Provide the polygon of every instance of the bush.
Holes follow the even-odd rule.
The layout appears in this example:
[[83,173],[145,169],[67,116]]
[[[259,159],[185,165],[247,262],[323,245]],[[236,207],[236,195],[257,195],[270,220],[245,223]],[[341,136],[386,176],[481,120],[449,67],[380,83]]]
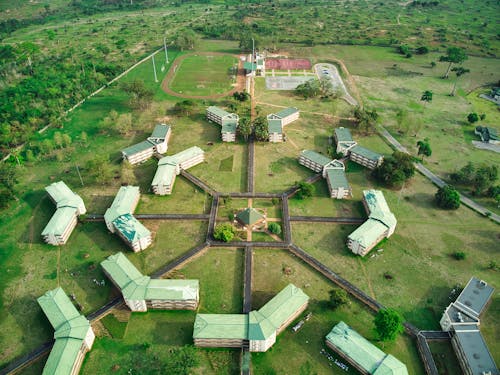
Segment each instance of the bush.
[[426,54],[429,53],[429,48],[425,46],[421,46],[416,49],[416,53],[420,55]]
[[315,190],[315,186],[306,182],[299,182],[297,186],[298,186],[298,189],[296,195],[297,198],[302,200],[303,199],[310,197],[314,194]]
[[215,239],[220,241],[227,242],[231,241],[234,237],[235,233],[235,229],[234,228],[231,224],[227,223],[223,223],[218,225],[217,225],[214,230],[214,234],[213,235]]
[[456,252],[452,254],[455,259],[458,260],[464,260],[466,258],[466,254],[463,252]]
[[336,309],[341,306],[348,303],[349,301],[348,296],[346,291],[342,289],[334,289],[329,292],[330,296],[330,305],[332,309]]
[[478,121],[479,121],[479,117],[477,113],[473,112],[474,113],[469,113],[467,117],[467,120],[472,124]]
[[460,206],[460,196],[457,190],[453,187],[449,185],[444,186],[439,188],[435,195],[435,199],[437,206],[444,209],[457,210]]
[[270,232],[276,235],[277,235],[281,234],[282,230],[280,225],[279,224],[275,222],[271,222],[268,226],[269,233]]
[[386,157],[381,165],[373,170],[372,175],[378,182],[390,187],[397,187],[402,186],[405,181],[413,176],[415,172],[415,168],[412,157],[408,154],[397,151],[395,151],[392,156]]

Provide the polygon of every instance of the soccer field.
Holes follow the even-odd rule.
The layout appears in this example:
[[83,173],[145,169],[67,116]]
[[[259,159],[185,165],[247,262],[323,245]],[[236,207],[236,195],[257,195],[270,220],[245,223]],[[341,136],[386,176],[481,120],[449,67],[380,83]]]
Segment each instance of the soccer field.
[[237,65],[237,59],[230,55],[195,54],[188,56],[181,61],[177,67],[172,80],[169,84],[170,89],[180,94],[186,95],[207,96],[221,94],[230,90],[235,82],[235,78]]

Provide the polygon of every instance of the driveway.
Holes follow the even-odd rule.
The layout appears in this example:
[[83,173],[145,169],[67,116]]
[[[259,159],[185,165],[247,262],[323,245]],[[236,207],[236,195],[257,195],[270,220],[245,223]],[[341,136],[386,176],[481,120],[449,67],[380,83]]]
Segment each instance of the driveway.
[[348,92],[345,86],[336,66],[332,64],[326,63],[320,63],[313,66],[318,79],[325,78],[329,79],[332,83],[334,89],[340,90],[342,93],[342,98],[355,107],[358,103]]

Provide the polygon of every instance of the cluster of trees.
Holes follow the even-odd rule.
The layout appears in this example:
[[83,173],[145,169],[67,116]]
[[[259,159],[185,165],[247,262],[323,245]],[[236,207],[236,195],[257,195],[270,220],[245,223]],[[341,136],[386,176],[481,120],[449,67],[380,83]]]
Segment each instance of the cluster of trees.
[[193,31],[190,29],[186,29],[181,32],[176,36],[174,40],[174,44],[178,49],[182,51],[187,50],[192,50],[196,48],[199,44],[200,40],[199,36]]
[[421,46],[416,48],[417,49],[413,49],[409,46],[405,44],[403,44],[397,47],[397,49],[398,53],[403,55],[408,58],[410,58],[414,55],[412,54],[415,53],[419,55],[421,55],[429,53],[429,48],[425,46]]
[[14,199],[16,194],[15,187],[18,181],[17,177],[17,173],[16,166],[10,163],[0,163],[0,210],[8,206],[10,201]]
[[302,200],[311,197],[315,192],[315,186],[312,184],[302,181],[296,184],[297,188],[297,193],[296,191],[295,197]]
[[371,110],[366,108],[362,108],[358,106],[354,109],[353,114],[356,119],[359,131],[366,134],[370,134],[374,132],[379,119],[379,116],[375,108]]
[[[253,128],[253,132],[256,140],[259,141],[267,141],[269,137],[269,134],[267,120],[264,116],[258,116],[253,122],[252,126]],[[240,131],[241,133],[241,128]]]
[[405,109],[399,109],[396,113],[396,120],[398,131],[406,134],[412,129],[414,136],[417,136],[423,126],[423,121],[421,117],[414,113],[410,113]]
[[401,187],[405,181],[414,176],[415,172],[415,167],[413,163],[413,158],[408,154],[396,150],[390,157],[386,157],[381,165],[373,170],[372,175],[378,182],[386,186],[393,187]]
[[121,84],[121,89],[130,95],[129,106],[135,109],[143,110],[149,107],[152,102],[154,95],[154,90],[147,88],[143,80],[137,79],[129,82],[126,81]]
[[217,240],[225,242],[229,242],[234,238],[235,234],[235,229],[231,224],[227,223],[223,223],[219,224],[215,227],[213,237]]
[[188,116],[192,115],[197,112],[198,108],[198,103],[192,100],[187,99],[176,103],[172,109],[172,113],[183,116]]
[[319,97],[324,99],[329,98],[333,99],[339,97],[340,94],[338,90],[334,90],[331,80],[325,77],[320,78],[322,79],[312,79],[305,82],[299,85],[295,89],[295,94],[304,98],[305,99]]
[[242,91],[240,92],[237,91],[233,93],[233,98],[238,101],[243,102],[244,102],[250,99],[250,95],[249,93],[245,91]]
[[435,199],[437,206],[443,209],[447,209],[452,210],[458,209],[460,206],[460,197],[459,193],[455,188],[450,185],[446,185],[439,188],[435,195]]
[[118,114],[115,110],[111,110],[108,115],[102,120],[101,125],[104,129],[115,129],[121,135],[127,135],[131,132],[132,128],[132,114],[128,113]]
[[467,119],[470,124],[473,124],[479,121],[480,119],[481,121],[485,120],[486,116],[486,114],[484,114],[478,115],[477,113],[473,112],[472,112],[467,115]]
[[418,155],[422,155],[422,162],[424,157],[425,156],[429,157],[432,155],[432,151],[428,137],[423,140],[421,140],[417,142],[418,151]]
[[464,167],[455,172],[450,174],[450,178],[453,183],[469,187],[471,188],[474,195],[481,196],[488,196],[493,198],[500,202],[500,185],[495,185],[498,175],[498,167],[495,165],[476,165],[469,161]]

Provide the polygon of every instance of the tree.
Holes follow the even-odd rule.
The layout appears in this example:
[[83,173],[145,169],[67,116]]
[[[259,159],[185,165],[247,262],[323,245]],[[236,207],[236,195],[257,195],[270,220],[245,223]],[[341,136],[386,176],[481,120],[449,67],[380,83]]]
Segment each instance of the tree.
[[252,127],[250,119],[248,117],[244,117],[240,119],[237,130],[238,130],[238,132],[243,138],[245,142],[249,140],[248,139],[252,132]]
[[197,36],[195,32],[189,29],[185,29],[178,35],[177,36],[174,42],[175,45],[182,51],[187,50],[191,50],[195,49],[198,44],[200,40],[198,36]]
[[107,156],[103,155],[96,155],[95,157],[87,161],[86,165],[86,169],[89,171],[89,175],[94,179],[96,183],[103,184],[110,183],[113,175],[113,172]]
[[416,49],[416,53],[420,55],[426,54],[429,53],[429,48],[425,46],[421,46]]
[[295,94],[304,97],[304,99],[313,98],[318,96],[322,92],[322,88],[320,86],[320,81],[317,79],[312,79],[310,80],[305,82],[299,85],[295,88]]
[[421,97],[421,101],[424,101],[424,107],[427,103],[432,102],[433,97],[433,93],[431,91],[427,90],[425,91],[424,91]]
[[344,289],[340,289],[336,288],[337,289],[332,289],[329,293],[330,297],[329,302],[332,309],[336,309],[341,306],[348,303],[349,301],[347,293]]
[[387,308],[379,310],[374,320],[375,328],[379,338],[382,341],[393,341],[399,333],[402,333],[404,329],[403,324],[402,325],[403,320],[400,314],[394,309]]
[[390,187],[401,187],[405,181],[413,176],[415,172],[415,167],[413,163],[412,157],[408,154],[396,150],[390,157],[386,157],[381,165],[373,170],[372,176],[380,183]]
[[430,157],[432,155],[432,151],[430,146],[428,138],[425,138],[423,141],[421,140],[417,142],[418,150],[418,155],[422,155],[422,162],[424,156]]
[[233,98],[238,101],[243,102],[247,101],[250,97],[250,95],[247,91],[237,92],[237,91],[233,93]]
[[315,190],[315,186],[309,183],[302,181],[297,184],[298,189],[296,193],[296,197],[301,200],[310,197],[314,194]]
[[132,108],[140,109],[144,109],[148,107],[151,103],[154,95],[154,91],[146,87],[144,81],[139,79],[134,80],[129,82],[125,82],[121,84],[122,90],[131,95],[130,104]]
[[234,227],[231,224],[227,223],[221,223],[216,226],[214,230],[214,234],[213,235],[215,239],[220,241],[227,242],[231,241],[234,237],[235,233]]
[[443,56],[440,57],[439,61],[444,62],[449,62],[446,72],[443,78],[447,79],[451,70],[452,64],[460,64],[466,60],[468,58],[463,49],[456,47],[451,47],[447,49],[447,54]]
[[451,255],[457,260],[465,260],[466,256],[466,253],[462,251],[458,251],[456,252],[455,252]]
[[261,116],[259,116],[254,120],[253,125],[254,132],[255,136],[258,141],[267,141],[269,137],[269,134],[267,122],[265,117]]
[[67,134],[66,133],[62,135],[62,141],[63,145],[65,148],[70,146],[72,142],[72,141],[71,137]]
[[197,103],[191,100],[187,99],[176,103],[173,108],[173,112],[177,114],[185,116],[189,116],[196,112],[198,105]]
[[280,225],[279,224],[275,222],[271,222],[268,226],[269,233],[270,232],[276,235],[277,235],[281,234],[282,230]]
[[363,108],[357,106],[353,112],[354,116],[356,119],[358,124],[358,128],[365,133],[368,134],[373,132],[378,121],[379,117],[378,113],[375,109],[371,110]]
[[62,148],[63,146],[63,141],[61,132],[55,132],[53,137],[54,143],[57,147]]
[[479,121],[479,117],[477,113],[473,112],[467,115],[467,119],[470,124],[474,124],[474,123]]
[[454,96],[455,94],[458,81],[458,78],[463,75],[470,72],[470,70],[459,66],[460,67],[455,67],[451,69],[454,73],[455,72],[456,77],[450,96]]
[[453,187],[449,185],[444,185],[438,189],[435,195],[435,199],[436,203],[439,207],[443,209],[454,210],[458,209],[460,206],[460,196],[458,191]]

